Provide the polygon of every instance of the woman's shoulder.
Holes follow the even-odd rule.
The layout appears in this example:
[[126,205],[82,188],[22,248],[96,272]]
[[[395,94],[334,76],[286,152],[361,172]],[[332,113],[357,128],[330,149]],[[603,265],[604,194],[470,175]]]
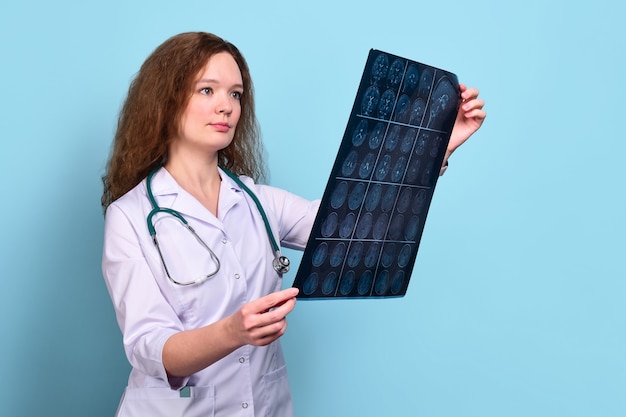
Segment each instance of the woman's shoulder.
[[107,214],[112,207],[113,207],[124,212],[128,212],[139,207],[142,207],[141,201],[146,198],[147,195],[145,189],[145,179],[138,184],[130,190],[114,201],[110,205],[107,209]]

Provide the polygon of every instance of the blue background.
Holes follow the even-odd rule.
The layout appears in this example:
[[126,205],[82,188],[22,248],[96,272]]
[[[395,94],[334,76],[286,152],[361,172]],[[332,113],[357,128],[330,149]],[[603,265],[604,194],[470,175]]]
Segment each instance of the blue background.
[[300,301],[292,316],[284,341],[298,416],[626,416],[626,299],[624,169],[620,159],[626,151],[622,86],[626,33],[622,20],[625,11],[616,1],[600,0],[574,4],[564,1],[473,1],[423,2],[411,0],[342,3],[324,0],[310,2],[106,1],[3,1],[0,5],[0,128],[3,152],[0,168],[1,205],[0,375],[0,407],[6,416],[113,416],[129,370],[100,268],[103,219],[99,202],[102,176],[119,109],[133,75],[150,52],[172,34],[194,30],[212,31],[238,45],[249,61],[258,94],[258,112],[269,157],[271,183],[313,199],[322,195],[354,98],[369,48],[376,48],[455,72],[461,81],[480,88],[489,114],[483,129],[452,157],[450,168],[437,186],[407,297],[389,300]]

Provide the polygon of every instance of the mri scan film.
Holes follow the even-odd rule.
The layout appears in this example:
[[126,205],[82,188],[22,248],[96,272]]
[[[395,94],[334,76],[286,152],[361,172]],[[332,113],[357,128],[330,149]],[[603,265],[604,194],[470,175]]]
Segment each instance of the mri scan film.
[[406,294],[419,246],[427,214],[460,103],[458,80],[455,74],[372,48],[369,53],[350,117],[308,242],[293,285],[301,290],[297,298],[307,299],[389,297],[400,297]]

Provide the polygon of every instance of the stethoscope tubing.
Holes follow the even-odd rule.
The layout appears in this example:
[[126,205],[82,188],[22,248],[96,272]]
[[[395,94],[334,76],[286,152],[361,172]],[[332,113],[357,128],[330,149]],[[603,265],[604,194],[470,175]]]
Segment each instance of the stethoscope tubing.
[[[180,285],[189,285],[201,283],[217,273],[221,266],[219,259],[217,256],[188,223],[188,221],[177,211],[170,208],[160,207],[157,203],[151,188],[152,178],[162,166],[158,165],[148,174],[146,181],[146,186],[148,198],[151,204],[152,209],[147,216],[147,225],[149,233],[153,240],[165,269],[168,277],[173,283]],[[158,242],[156,230],[153,221],[153,217],[158,213],[165,213],[173,216],[179,220],[192,234],[201,245],[206,249],[217,266],[215,271],[200,278],[194,281],[186,282],[178,282],[171,277]],[[224,173],[228,176],[243,190],[248,194],[255,204],[261,216],[274,254],[273,267],[281,275],[289,271],[290,262],[289,259],[281,254],[280,248],[274,237],[267,215],[258,198],[236,175],[226,168],[220,167]]]

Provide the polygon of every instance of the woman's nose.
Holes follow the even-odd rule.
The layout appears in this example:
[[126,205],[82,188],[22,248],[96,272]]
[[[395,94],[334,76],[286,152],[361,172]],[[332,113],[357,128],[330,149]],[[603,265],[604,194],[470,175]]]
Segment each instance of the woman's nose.
[[217,103],[217,107],[218,113],[230,114],[232,111],[233,107],[228,96],[221,96],[220,101]]

